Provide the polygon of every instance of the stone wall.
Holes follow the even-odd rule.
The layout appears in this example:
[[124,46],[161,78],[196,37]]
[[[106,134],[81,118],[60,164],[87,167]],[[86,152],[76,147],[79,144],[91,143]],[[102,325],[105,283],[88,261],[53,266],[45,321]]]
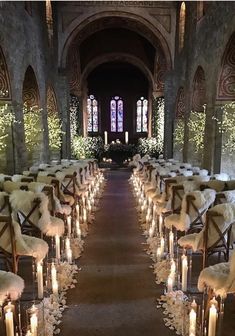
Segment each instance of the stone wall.
[[[220,74],[222,57],[230,37],[235,30],[235,2],[205,2],[205,15],[199,20],[197,20],[197,2],[186,2],[186,17],[185,44],[183,49],[179,54],[178,47],[178,28],[176,31],[176,39],[175,62],[174,69],[171,74],[171,79],[176,90],[182,86],[185,89],[186,121],[184,155],[184,160],[194,160],[195,158],[190,148],[188,141],[187,119],[192,108],[193,84],[194,75],[199,65],[205,71],[207,116],[206,120],[205,143],[202,166],[212,171],[221,169],[215,162],[215,126],[212,117],[215,113],[216,107],[218,103],[216,99],[217,88]],[[179,7],[180,3],[178,3],[177,16],[177,28],[179,17]],[[174,91],[171,93],[174,95]]]

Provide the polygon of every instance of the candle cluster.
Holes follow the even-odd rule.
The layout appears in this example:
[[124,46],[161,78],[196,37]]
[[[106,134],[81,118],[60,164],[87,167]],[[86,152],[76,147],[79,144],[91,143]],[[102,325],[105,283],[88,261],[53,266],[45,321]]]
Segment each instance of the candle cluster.
[[[172,317],[177,315],[172,309],[171,315],[174,322],[168,322],[169,325],[173,325],[177,330],[179,334],[191,336],[216,336],[217,324],[217,305],[212,299],[208,315],[206,315],[203,306],[199,313],[197,304],[195,298],[189,307],[187,294],[190,287],[191,269],[192,260],[189,252],[185,250],[181,251],[175,242],[175,233],[172,228],[166,228],[164,225],[164,213],[158,211],[158,203],[155,203],[151,197],[147,196],[144,180],[140,174],[134,172],[130,179],[133,189],[134,195],[136,199],[141,225],[147,238],[147,242],[149,246],[148,252],[151,256],[154,262],[154,272],[159,280],[158,284],[163,281],[166,283],[166,289],[165,299],[160,298],[165,305],[167,315],[170,311],[168,304],[176,305],[177,301],[181,301],[182,312],[181,310],[182,317],[179,313],[180,322],[179,320],[177,327],[173,324],[177,321]],[[179,326],[180,323],[184,325]],[[185,332],[185,326],[187,330]]]

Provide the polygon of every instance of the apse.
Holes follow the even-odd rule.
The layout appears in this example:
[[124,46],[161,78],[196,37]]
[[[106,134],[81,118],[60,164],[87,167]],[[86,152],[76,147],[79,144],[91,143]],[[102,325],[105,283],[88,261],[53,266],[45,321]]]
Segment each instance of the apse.
[[[107,131],[109,136],[109,141],[114,141],[118,139],[123,142],[126,130],[129,134],[129,142],[134,143],[141,137],[147,136],[148,124],[148,114],[146,113],[145,125],[138,129],[137,124],[138,119],[137,102],[143,98],[148,101],[149,91],[149,83],[146,77],[137,67],[127,63],[121,62],[109,62],[96,67],[89,75],[87,79],[87,88],[88,96],[92,95],[96,98],[98,105],[98,134],[103,135],[104,131]],[[112,109],[111,104],[112,100],[119,100],[123,106],[119,121],[119,128],[112,126]],[[113,115],[113,123],[115,118]],[[114,98],[119,97],[120,99]]]

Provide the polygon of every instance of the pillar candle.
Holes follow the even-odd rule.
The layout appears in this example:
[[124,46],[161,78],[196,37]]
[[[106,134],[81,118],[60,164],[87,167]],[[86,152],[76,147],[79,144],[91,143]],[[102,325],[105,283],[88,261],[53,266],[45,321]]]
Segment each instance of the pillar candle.
[[161,247],[158,247],[157,250],[157,254],[156,252],[157,256],[157,261],[160,261],[161,259]]
[[161,259],[164,255],[164,237],[161,237],[160,243],[161,251]]
[[128,139],[129,141],[128,136],[128,131],[126,131],[125,134],[125,143],[128,144]]
[[174,254],[174,235],[172,231],[170,231],[169,236],[169,253],[172,258]]
[[187,256],[185,255],[183,255],[182,258],[182,291],[187,291],[187,281],[188,265]]
[[58,281],[57,280],[53,283],[52,288],[52,290],[54,295],[58,295]]
[[163,219],[161,213],[159,216],[159,232],[160,236],[162,233],[162,229]]
[[71,216],[68,216],[67,219],[67,225],[68,233],[68,237],[71,237],[71,224],[72,220]]
[[39,263],[38,261],[37,266],[37,277],[38,293],[38,298],[41,299],[43,298],[43,267],[40,261]]
[[156,224],[154,219],[152,219],[152,223],[150,228],[149,231],[149,237],[152,238],[154,234]]
[[67,254],[67,259],[69,264],[72,264],[72,250],[71,249],[72,248],[68,249]]
[[80,223],[78,219],[76,221],[76,229],[77,239],[78,237],[80,241],[81,238],[81,234]]
[[83,210],[83,220],[85,224],[87,221],[87,212],[85,207]]
[[192,336],[196,336],[196,313],[193,308],[192,308],[189,315],[189,335]]
[[38,319],[36,313],[33,313],[30,318],[30,327],[32,335],[33,336],[37,336],[38,323]]
[[171,275],[168,276],[167,285],[167,289],[168,293],[172,292],[173,290],[173,280],[171,276]]
[[153,218],[155,218],[156,210],[156,204],[154,204],[153,207]]
[[108,135],[107,131],[104,131],[104,142],[106,146],[108,143]]
[[60,260],[60,238],[57,234],[55,237],[56,245],[56,259],[59,260]]
[[10,310],[12,309],[7,309],[6,313],[5,314],[6,333],[6,336],[14,336],[14,329],[13,312]]
[[55,267],[54,263],[52,263],[51,270],[51,274],[52,288],[53,294],[58,294],[58,290],[57,275],[56,267]]
[[216,326],[217,316],[217,312],[216,308],[214,304],[212,304],[211,308],[210,306],[209,315],[209,321],[208,332],[208,336],[215,336],[216,334]]

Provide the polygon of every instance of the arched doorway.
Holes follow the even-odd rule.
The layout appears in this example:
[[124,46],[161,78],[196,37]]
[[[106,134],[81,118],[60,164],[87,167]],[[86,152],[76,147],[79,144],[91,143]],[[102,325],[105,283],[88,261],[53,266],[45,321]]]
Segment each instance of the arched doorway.
[[0,46],[0,168],[2,172],[5,172],[7,167],[9,173],[9,170],[15,171],[15,161],[14,138],[13,125],[14,121],[14,117],[12,113],[11,100],[11,91],[10,80],[7,66],[4,54],[2,49]]
[[205,133],[206,111],[207,98],[206,91],[206,80],[205,73],[202,67],[198,66],[194,76],[193,83],[193,88],[191,106],[191,111],[189,117],[188,123],[187,123],[189,131],[189,148],[188,150],[190,162],[196,165],[202,165],[203,156],[204,150],[204,137]]
[[[119,11],[102,11],[102,13],[98,13],[91,16],[83,21],[79,21],[77,27],[73,21],[73,28],[68,35],[68,37],[63,46],[60,60],[62,68],[66,67],[66,72],[69,78],[70,92],[73,100],[76,98],[78,102],[80,115],[76,118],[80,123],[77,128],[82,130],[82,135],[87,135],[87,98],[91,95],[96,96],[95,92],[91,92],[88,83],[91,79],[91,72],[96,72],[95,68],[105,69],[104,63],[126,63],[128,67],[133,66],[140,69],[141,76],[144,78],[142,82],[146,84],[145,94],[136,94],[135,110],[137,101],[142,97],[148,101],[148,132],[136,132],[136,122],[132,115],[132,121],[127,123],[128,127],[123,126],[123,134],[119,134],[118,138],[124,140],[124,133],[127,128],[130,133],[130,141],[135,141],[141,136],[151,136],[152,132],[151,124],[153,95],[159,97],[164,97],[164,86],[165,74],[171,67],[171,57],[168,45],[165,36],[160,32],[158,28],[136,14]],[[105,129],[109,129],[110,116],[107,120],[108,125],[104,125],[98,129],[101,135]],[[113,93],[113,97],[122,95]],[[112,134],[110,140],[117,136]],[[111,71],[108,77],[112,77]],[[109,67],[110,71],[114,70]]]
[[40,108],[40,98],[38,86],[36,77],[33,68],[29,65],[25,73],[23,84],[22,100],[24,105],[23,109],[24,115],[24,124],[25,142],[28,158],[28,164],[30,165],[33,163],[40,163],[40,156],[42,152],[42,148],[43,134],[41,131],[43,129],[42,124],[42,116]]
[[47,121],[48,125],[49,145],[49,151],[50,149],[51,158],[56,160],[60,159],[61,155],[62,132],[62,125],[60,117],[59,117],[57,101],[55,92],[52,86],[50,84],[47,89]]
[[184,138],[185,118],[186,109],[185,100],[185,95],[184,88],[180,87],[177,94],[175,109],[174,128],[174,146],[173,144],[174,150],[174,158],[175,158],[181,161],[183,160],[183,156]]

